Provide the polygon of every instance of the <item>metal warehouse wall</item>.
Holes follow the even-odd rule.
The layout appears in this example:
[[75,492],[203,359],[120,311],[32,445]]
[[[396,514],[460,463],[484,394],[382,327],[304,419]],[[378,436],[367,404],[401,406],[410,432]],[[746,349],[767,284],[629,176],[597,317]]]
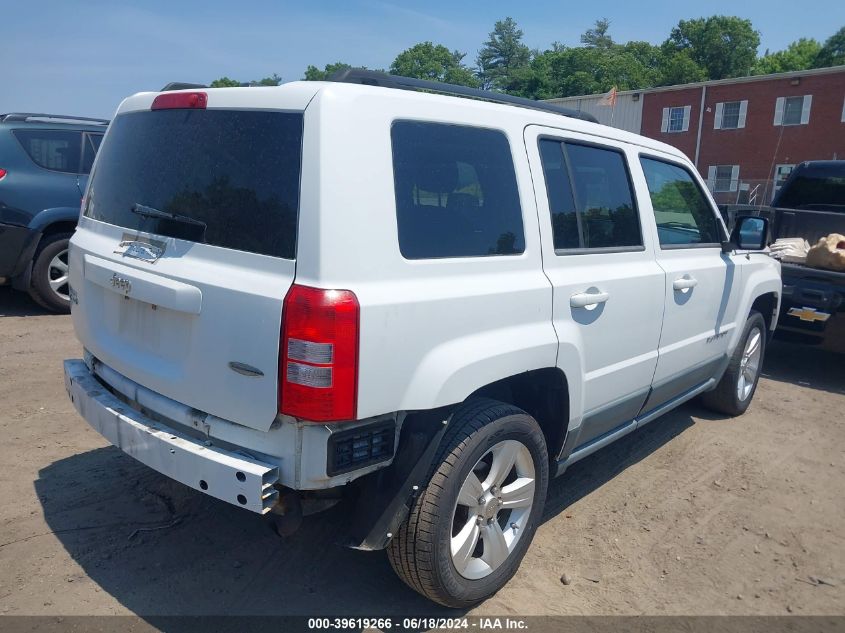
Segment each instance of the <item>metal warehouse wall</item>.
[[640,134],[643,108],[642,92],[618,92],[617,101],[615,108],[597,104],[605,95],[597,95],[551,99],[548,102],[592,114],[603,124],[611,125],[616,128]]

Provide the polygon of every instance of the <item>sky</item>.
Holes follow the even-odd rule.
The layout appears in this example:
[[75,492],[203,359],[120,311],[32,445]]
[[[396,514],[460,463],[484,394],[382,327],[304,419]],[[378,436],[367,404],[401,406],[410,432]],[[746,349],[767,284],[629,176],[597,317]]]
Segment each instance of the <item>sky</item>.
[[41,0],[37,2],[0,1],[4,35],[0,39],[0,112],[23,111],[109,118],[124,97],[139,91],[158,90],[171,81],[206,83],[225,75],[245,82],[278,73],[286,82],[300,79],[309,63],[320,67],[338,61],[375,68],[387,68],[398,52],[426,39],[468,53],[464,61],[474,66],[477,51],[497,20],[511,15],[525,32],[524,42],[532,48],[548,49],[554,41],[573,46],[598,17],[611,20],[610,34],[616,41],[643,40],[660,44],[679,20],[716,14],[736,15],[750,19],[761,35],[761,51],[781,49],[800,37],[814,37],[822,42],[845,23],[845,4],[840,0],[819,0],[808,6],[801,2],[751,0],[746,2],[712,0],[704,5],[665,0],[630,0],[626,2],[542,0],[531,2],[432,0],[408,2],[373,0],[335,0],[296,2],[257,0],[236,2],[215,0],[149,0],[145,2],[66,0]]

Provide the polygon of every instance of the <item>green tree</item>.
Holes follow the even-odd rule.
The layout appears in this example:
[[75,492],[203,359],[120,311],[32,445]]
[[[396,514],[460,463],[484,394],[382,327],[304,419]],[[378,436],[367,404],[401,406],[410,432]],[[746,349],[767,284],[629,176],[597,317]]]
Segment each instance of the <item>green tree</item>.
[[588,47],[605,48],[610,48],[614,43],[608,32],[610,26],[610,22],[606,17],[596,20],[594,28],[588,29],[580,38],[581,43]]
[[663,45],[664,53],[669,56],[676,52],[688,51],[691,60],[706,70],[709,79],[720,79],[749,75],[756,60],[756,52],[760,43],[759,32],[755,30],[749,20],[731,16],[719,16],[682,20],[672,30],[669,37]]
[[226,76],[216,79],[210,83],[210,88],[233,87],[237,87],[241,86],[241,82],[230,78]]
[[282,81],[282,77],[275,73],[271,76],[267,77],[258,80],[254,80],[247,83],[243,83],[237,80],[225,76],[212,81],[210,85],[211,88],[251,86],[278,86]]
[[683,50],[674,52],[664,53],[658,67],[659,71],[659,78],[655,85],[676,85],[704,81],[708,79],[707,71],[692,59],[689,50]]
[[790,44],[786,49],[772,53],[766,52],[762,57],[758,58],[752,71],[754,75],[803,70],[813,68],[822,49],[822,45],[815,39],[802,38]]
[[508,17],[504,20],[497,21],[487,40],[479,51],[477,58],[478,73],[482,86],[486,89],[494,88],[504,90],[508,89],[512,77],[515,71],[527,69],[530,61],[530,49],[522,42],[523,32],[512,17]]
[[271,76],[249,82],[249,86],[276,86],[280,85],[282,81],[282,77],[275,73]]
[[607,48],[589,47],[577,47],[569,48],[558,46],[554,49],[538,53],[533,57],[530,68],[531,74],[513,88],[522,96],[533,98],[547,98],[606,92],[614,86],[621,90],[634,89],[654,85],[659,76],[654,60],[660,55],[659,51],[652,50],[642,43],[630,43],[624,46],[614,45]]
[[323,70],[321,70],[315,66],[309,65],[306,70],[303,79],[309,81],[324,81],[328,79],[336,72],[342,70],[352,68],[352,66],[343,62],[336,62],[334,63],[326,64]]
[[841,27],[836,33],[826,40],[818,55],[814,67],[827,67],[845,64],[845,27]]
[[466,54],[458,51],[451,51],[443,45],[436,45],[429,41],[418,44],[400,53],[391,64],[390,73],[401,76],[438,81],[466,86],[477,87],[478,82],[471,70],[461,63]]

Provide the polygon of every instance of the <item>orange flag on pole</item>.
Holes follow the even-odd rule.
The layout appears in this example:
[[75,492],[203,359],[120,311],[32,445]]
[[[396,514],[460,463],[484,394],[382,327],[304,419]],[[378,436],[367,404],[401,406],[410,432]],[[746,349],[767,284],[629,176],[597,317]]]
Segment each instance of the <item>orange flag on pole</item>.
[[615,107],[617,99],[617,87],[613,86],[609,92],[603,97],[598,101],[598,105],[605,106]]

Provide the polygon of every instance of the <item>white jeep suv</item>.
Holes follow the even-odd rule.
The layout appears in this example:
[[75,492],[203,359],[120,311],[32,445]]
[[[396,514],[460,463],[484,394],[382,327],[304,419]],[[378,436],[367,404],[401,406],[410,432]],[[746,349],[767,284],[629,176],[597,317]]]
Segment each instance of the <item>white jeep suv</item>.
[[297,82],[277,87],[190,89],[133,95],[121,103],[98,154],[70,251],[72,317],[85,359],[65,361],[65,385],[80,415],[121,450],[158,471],[208,495],[272,518],[281,533],[293,529],[299,516],[343,499],[351,506],[347,545],[364,549],[386,548],[395,571],[411,587],[440,604],[465,608],[491,595],[513,576],[541,520],[549,477],[693,397],[728,415],[740,415],[751,402],[782,294],[778,263],[765,254],[766,220],[745,217],[730,238],[698,171],[678,149],[596,123],[590,116],[514,97],[352,70],[330,82]]

